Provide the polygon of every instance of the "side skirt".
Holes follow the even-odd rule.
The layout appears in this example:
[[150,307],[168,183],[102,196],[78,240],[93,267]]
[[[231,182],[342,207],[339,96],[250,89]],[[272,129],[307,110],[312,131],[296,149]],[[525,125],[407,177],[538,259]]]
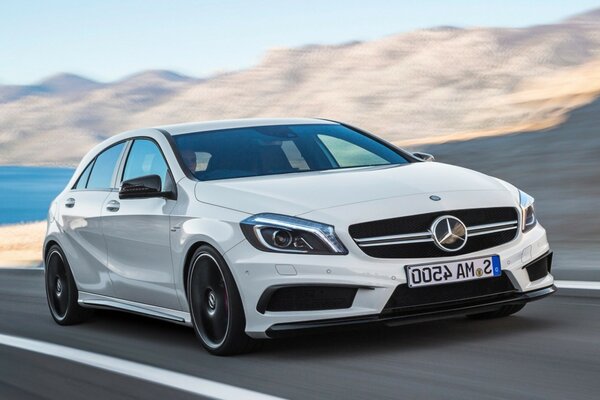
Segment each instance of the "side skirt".
[[186,312],[130,301],[112,297],[95,294],[79,291],[79,297],[78,302],[82,307],[91,308],[111,309],[128,312],[176,323],[192,327],[190,314]]

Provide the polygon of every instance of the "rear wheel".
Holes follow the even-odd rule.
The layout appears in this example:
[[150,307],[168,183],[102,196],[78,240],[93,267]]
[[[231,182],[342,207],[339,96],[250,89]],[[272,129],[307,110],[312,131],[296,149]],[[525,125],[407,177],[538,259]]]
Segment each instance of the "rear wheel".
[[45,283],[48,305],[53,318],[59,325],[69,325],[79,323],[86,319],[90,315],[91,311],[82,307],[78,304],[78,291],[68,263],[61,249],[58,245],[53,245],[48,251],[45,262]]
[[204,347],[211,353],[217,355],[230,355],[251,351],[257,343],[245,334],[245,319],[243,307],[239,293],[233,277],[221,255],[213,248],[207,245],[202,245],[193,255],[189,271],[187,292],[193,326],[196,334]]
[[503,306],[496,310],[482,313],[468,315],[467,317],[473,319],[490,319],[506,317],[516,313],[523,309],[525,306],[525,304],[517,304],[511,305]]

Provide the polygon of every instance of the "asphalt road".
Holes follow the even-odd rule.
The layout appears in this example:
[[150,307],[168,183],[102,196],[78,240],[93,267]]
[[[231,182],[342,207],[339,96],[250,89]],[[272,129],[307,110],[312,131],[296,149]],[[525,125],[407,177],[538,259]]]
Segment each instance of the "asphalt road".
[[[331,399],[436,399],[598,399],[600,395],[600,298],[573,297],[556,295],[528,305],[520,314],[501,320],[473,321],[462,318],[384,329],[370,329],[323,336],[310,336],[266,342],[260,351],[248,355],[225,358],[210,356],[198,344],[191,329],[159,321],[117,312],[97,312],[89,322],[72,327],[60,327],[51,320],[45,301],[41,271],[29,270],[0,270],[0,333],[39,340],[120,358],[290,399],[324,398]],[[52,357],[0,346],[0,399],[23,398],[114,399],[127,398],[154,399],[176,399],[199,398],[187,393]]]

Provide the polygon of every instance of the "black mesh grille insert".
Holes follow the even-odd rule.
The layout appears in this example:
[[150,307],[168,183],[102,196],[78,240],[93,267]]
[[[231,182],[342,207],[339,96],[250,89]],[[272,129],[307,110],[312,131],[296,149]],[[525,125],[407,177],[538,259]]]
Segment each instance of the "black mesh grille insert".
[[292,286],[278,288],[267,294],[268,298],[266,307],[266,311],[307,311],[351,308],[353,302],[358,289],[354,287],[320,286]]
[[[444,211],[354,224],[349,227],[349,233],[354,239],[358,239],[382,236],[427,232],[436,218],[445,215],[451,215],[460,219],[467,227],[488,224],[518,220],[517,209],[512,207],[496,208],[466,209]],[[360,248],[369,256],[380,258],[438,258],[466,254],[501,245],[513,240],[518,232],[518,228],[512,230],[469,237],[465,246],[459,251],[450,253],[440,249],[432,242],[387,245],[364,247]]]
[[437,310],[447,307],[451,308],[454,303],[461,303],[470,302],[474,304],[483,301],[490,296],[496,296],[509,295],[516,290],[505,273],[500,276],[493,278],[478,279],[469,281],[437,285],[422,287],[410,288],[406,284],[398,285],[384,308],[383,313],[405,313],[409,314],[414,311],[423,312],[430,308]]

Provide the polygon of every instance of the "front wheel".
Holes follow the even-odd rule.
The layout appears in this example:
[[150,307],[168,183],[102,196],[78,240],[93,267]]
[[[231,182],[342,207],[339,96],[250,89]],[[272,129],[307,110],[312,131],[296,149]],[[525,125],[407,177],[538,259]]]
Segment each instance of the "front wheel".
[[193,255],[189,271],[187,294],[193,326],[196,334],[202,344],[210,353],[223,356],[244,353],[252,350],[256,342],[245,334],[245,317],[241,299],[233,277],[222,256],[213,248],[207,245],[201,245]]
[[56,323],[63,325],[70,325],[82,322],[90,315],[91,311],[82,307],[78,303],[78,290],[69,265],[64,254],[58,245],[53,245],[48,252],[45,261],[45,285],[48,305],[52,316]]

